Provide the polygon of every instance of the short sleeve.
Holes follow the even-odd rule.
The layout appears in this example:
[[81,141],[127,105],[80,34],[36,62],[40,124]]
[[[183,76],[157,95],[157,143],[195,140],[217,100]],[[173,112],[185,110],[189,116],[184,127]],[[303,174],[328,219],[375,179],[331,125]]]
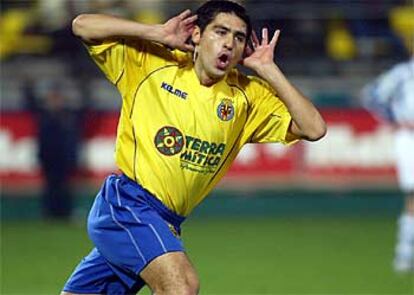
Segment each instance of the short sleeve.
[[289,133],[289,130],[292,119],[290,114],[287,108],[277,96],[271,87],[264,81],[258,78],[252,78],[248,91],[248,96],[251,99],[250,104],[251,109],[249,115],[246,127],[251,133],[250,142],[255,143],[263,143],[278,142],[284,144],[290,144],[296,142],[299,138],[296,137]]
[[87,45],[89,53],[93,59],[106,76],[113,84],[117,84],[122,77],[124,72],[127,72],[130,82],[137,83],[143,78],[156,69],[168,64],[179,63],[185,63],[189,59],[187,54],[178,50],[170,50],[161,44],[139,39],[119,39],[112,41],[107,41],[98,45]]
[[86,45],[89,53],[92,58],[108,79],[115,85],[121,76],[124,69],[125,63],[125,42],[121,39],[116,40],[106,41],[100,44],[96,45]]

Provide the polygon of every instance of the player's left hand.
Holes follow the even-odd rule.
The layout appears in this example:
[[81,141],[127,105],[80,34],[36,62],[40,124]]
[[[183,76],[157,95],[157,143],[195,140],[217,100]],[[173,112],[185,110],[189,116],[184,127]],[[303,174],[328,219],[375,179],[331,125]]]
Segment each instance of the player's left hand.
[[262,41],[260,42],[257,36],[253,30],[252,32],[251,39],[253,48],[246,46],[245,54],[241,64],[257,72],[265,66],[274,63],[274,51],[280,34],[280,30],[276,30],[270,42],[268,40],[268,29],[263,27],[262,32]]

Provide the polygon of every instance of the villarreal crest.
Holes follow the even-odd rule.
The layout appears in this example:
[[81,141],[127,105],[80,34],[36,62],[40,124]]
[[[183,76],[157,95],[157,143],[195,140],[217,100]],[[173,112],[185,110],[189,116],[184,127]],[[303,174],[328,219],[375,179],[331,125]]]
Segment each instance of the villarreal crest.
[[217,116],[223,121],[227,121],[231,120],[234,116],[235,110],[234,112],[234,107],[233,102],[229,99],[224,98],[218,106],[217,109]]

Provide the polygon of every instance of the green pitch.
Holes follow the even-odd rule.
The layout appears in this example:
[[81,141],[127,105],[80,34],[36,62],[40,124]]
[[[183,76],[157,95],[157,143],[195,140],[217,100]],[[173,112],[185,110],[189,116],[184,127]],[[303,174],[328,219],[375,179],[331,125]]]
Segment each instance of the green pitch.
[[[242,217],[223,219],[197,218],[188,220],[183,228],[184,241],[190,256],[198,270],[201,282],[201,294],[394,294],[414,294],[414,278],[413,274],[399,275],[392,272],[391,265],[395,234],[395,216],[357,218],[359,217],[308,217],[304,218],[284,217],[262,219]],[[67,277],[81,257],[87,253],[91,246],[83,225],[68,225],[64,224],[3,222],[1,236],[1,264],[2,268],[0,294],[58,294]],[[142,294],[149,294],[148,289]]]

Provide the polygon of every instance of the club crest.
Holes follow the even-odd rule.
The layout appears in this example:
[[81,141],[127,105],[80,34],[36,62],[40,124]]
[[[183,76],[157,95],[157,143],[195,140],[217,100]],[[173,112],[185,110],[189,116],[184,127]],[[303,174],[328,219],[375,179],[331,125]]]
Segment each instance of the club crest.
[[229,99],[223,99],[217,108],[217,116],[223,121],[227,121],[231,120],[234,116],[234,107],[233,102]]

